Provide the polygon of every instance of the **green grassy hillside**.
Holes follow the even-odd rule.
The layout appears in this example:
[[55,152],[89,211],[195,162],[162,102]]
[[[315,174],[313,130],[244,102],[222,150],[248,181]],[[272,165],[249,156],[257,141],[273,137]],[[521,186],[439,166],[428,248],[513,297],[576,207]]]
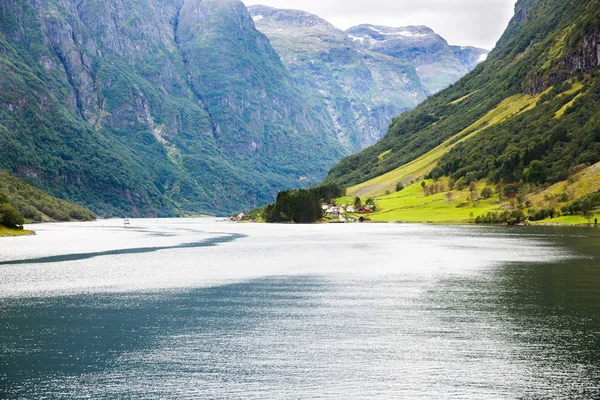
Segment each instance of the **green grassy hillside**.
[[[471,223],[476,222],[477,217],[486,216],[490,213],[500,214],[505,213],[522,213],[524,217],[530,219],[532,224],[587,224],[596,218],[600,219],[600,162],[570,175],[568,180],[549,186],[542,187],[524,184],[517,188],[514,195],[503,195],[507,185],[495,185],[485,181],[480,181],[472,185],[455,185],[450,178],[419,180],[408,185],[400,191],[373,197],[377,212],[368,215],[371,220],[377,222],[392,222]],[[579,209],[573,210],[573,206],[581,203],[581,198],[594,197],[588,220]],[[335,201],[340,204],[352,204],[357,193],[350,192],[348,197],[339,198]],[[364,203],[368,196],[359,196]],[[540,217],[540,212],[546,213]]]
[[[521,113],[527,111],[536,106],[540,96],[535,97],[530,95],[516,95],[508,98],[484,116],[434,149],[412,161],[392,171],[348,188],[348,194],[358,196],[374,196],[393,191],[397,183],[407,185],[415,180],[421,179],[430,173],[441,159],[456,146],[472,138],[488,127],[495,125]],[[380,161],[384,162],[391,152],[387,151],[379,156]]]
[[[325,183],[337,183],[350,188],[351,194],[382,195],[399,181],[406,182],[428,174],[434,177],[448,175],[455,179],[466,177],[468,181],[484,179],[496,184],[499,180],[540,184],[558,182],[567,178],[572,169],[581,164],[592,165],[600,160],[600,85],[596,44],[598,40],[600,5],[596,1],[520,0],[516,6],[516,14],[497,46],[484,63],[454,85],[427,100],[417,108],[394,119],[385,137],[375,145],[356,155],[345,158],[328,173]],[[526,174],[532,163],[540,173]]]

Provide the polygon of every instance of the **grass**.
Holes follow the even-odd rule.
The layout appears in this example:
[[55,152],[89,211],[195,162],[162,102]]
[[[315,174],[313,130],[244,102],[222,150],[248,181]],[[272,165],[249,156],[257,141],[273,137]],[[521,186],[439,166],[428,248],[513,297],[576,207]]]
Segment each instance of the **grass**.
[[389,172],[357,185],[348,188],[348,196],[372,197],[382,195],[387,191],[391,192],[395,190],[396,183],[401,182],[405,187],[413,181],[420,179],[430,172],[441,158],[456,145],[474,136],[488,127],[499,123],[513,116],[535,107],[542,94],[538,96],[518,95],[507,98],[494,109],[474,123],[429,152],[409,163]]
[[385,151],[380,154],[379,155],[378,157],[379,161],[383,161],[387,155],[391,153],[392,150],[390,149],[386,151]]
[[472,93],[470,93],[451,102],[449,103],[453,105],[454,105],[458,104],[462,102],[468,98],[473,94],[478,92],[478,90],[477,90]]
[[21,229],[21,230],[16,229],[12,229],[1,226],[0,227],[0,237],[6,237],[25,236],[34,235],[35,233],[34,231]]
[[[440,178],[439,185],[443,188],[440,193],[426,196],[422,187],[422,181],[415,182],[401,191],[381,196],[373,196],[378,211],[368,215],[371,220],[377,222],[393,222],[397,221],[419,223],[472,223],[475,217],[492,212],[500,213],[507,210],[513,210],[506,198],[500,200],[497,194],[488,199],[480,198],[474,201],[470,201],[470,192],[468,188],[461,191],[454,191],[450,202],[447,196],[448,178]],[[536,210],[552,208],[559,210],[563,206],[585,195],[600,190],[600,162],[573,174],[568,180],[537,191],[527,196],[527,200],[531,203],[531,208]],[[580,215],[567,215],[534,222],[531,224],[546,224],[587,225],[589,221]],[[335,200],[339,204],[353,204],[355,196],[347,196]],[[482,180],[478,185],[477,190],[479,194],[488,185]],[[591,219],[600,218],[600,209]],[[426,185],[431,185],[433,180],[425,180]],[[362,202],[366,202],[366,197],[361,197]]]
[[569,102],[562,107],[561,109],[556,112],[554,118],[559,119],[557,118],[561,118],[570,107],[574,104],[577,99],[583,95],[583,93],[579,93]]
[[[497,198],[482,199],[472,202],[467,200],[470,196],[470,190],[454,191],[450,202],[446,196],[447,190],[426,197],[420,182],[407,186],[404,190],[375,198],[375,203],[377,207],[377,211],[369,215],[372,221],[379,222],[392,222],[396,221],[409,222],[454,223],[469,223],[477,216],[492,211],[498,211],[502,207]],[[337,200],[339,204],[352,202],[353,197],[346,197]],[[486,186],[482,181],[478,187],[479,192]],[[442,179],[439,184],[447,186],[447,179]],[[430,184],[434,181],[428,180],[426,184]]]

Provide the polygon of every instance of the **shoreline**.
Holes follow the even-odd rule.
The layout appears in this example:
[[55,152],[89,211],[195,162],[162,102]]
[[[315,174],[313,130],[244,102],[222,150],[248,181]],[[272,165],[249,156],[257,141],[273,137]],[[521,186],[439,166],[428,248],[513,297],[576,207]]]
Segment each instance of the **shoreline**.
[[32,230],[22,229],[11,229],[4,227],[0,227],[0,238],[14,237],[31,236],[36,235],[36,232]]

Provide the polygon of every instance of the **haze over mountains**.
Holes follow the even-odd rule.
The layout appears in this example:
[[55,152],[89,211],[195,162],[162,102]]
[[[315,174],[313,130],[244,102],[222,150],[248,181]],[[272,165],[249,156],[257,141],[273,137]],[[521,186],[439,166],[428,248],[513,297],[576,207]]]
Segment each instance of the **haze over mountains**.
[[394,115],[411,108],[473,67],[478,50],[454,49],[432,32],[410,42],[374,35],[373,40],[356,40],[314,16],[301,17],[275,10],[259,19],[254,7],[251,14],[239,0],[59,0],[4,0],[0,6],[0,166],[59,197],[84,204],[100,215],[152,216],[197,213],[221,214],[269,202],[279,190],[316,184],[336,161],[377,141]]

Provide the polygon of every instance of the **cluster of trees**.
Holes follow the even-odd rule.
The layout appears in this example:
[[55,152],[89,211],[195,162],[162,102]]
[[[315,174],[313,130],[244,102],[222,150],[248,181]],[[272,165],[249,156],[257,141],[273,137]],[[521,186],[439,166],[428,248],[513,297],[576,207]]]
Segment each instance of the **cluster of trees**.
[[475,223],[480,224],[502,224],[515,225],[525,221],[526,218],[523,212],[519,210],[513,211],[505,211],[501,213],[490,212],[484,215],[479,216],[475,218]]
[[282,223],[286,222],[303,223],[310,223],[315,222],[323,218],[323,211],[321,207],[321,203],[329,203],[336,198],[346,196],[346,189],[337,184],[326,184],[307,189],[303,189],[280,192],[277,197],[275,204],[269,205],[264,208],[262,212],[262,219],[269,223]]
[[280,192],[277,197],[275,204],[269,205],[265,208],[263,219],[269,223],[281,223],[285,222],[302,223],[310,223],[315,222],[323,218],[323,212],[320,200],[313,191],[305,189]]
[[569,205],[562,207],[561,212],[568,215],[575,215],[580,214],[584,216],[590,222],[593,215],[593,210],[600,207],[600,190],[598,192],[585,196],[575,201]]
[[10,228],[15,229],[22,229],[25,221],[23,215],[16,209],[9,204],[8,197],[4,194],[0,192],[0,225]]
[[310,188],[309,191],[315,195],[320,200],[325,203],[331,203],[333,199],[345,196],[346,194],[346,189],[341,186],[337,184],[325,184]]
[[540,221],[549,218],[553,218],[558,215],[557,211],[552,208],[547,209],[535,210],[530,210],[528,217],[529,221]]
[[[585,196],[575,201],[568,205],[563,206],[559,212],[553,208],[542,209],[538,210],[532,209],[528,210],[526,218],[530,221],[541,221],[550,218],[554,218],[563,215],[581,215],[589,221],[590,223],[594,215],[593,211],[600,206],[600,190],[598,192]],[[512,212],[508,211],[501,213],[490,213],[480,216],[475,219],[475,223],[504,223],[513,224],[525,221],[525,215],[522,210],[516,210]],[[521,207],[524,205],[519,203]]]
[[440,182],[434,182],[428,185],[427,186],[424,180],[422,184],[423,191],[425,196],[428,196],[436,194],[442,192],[446,190],[446,187],[444,183]]

